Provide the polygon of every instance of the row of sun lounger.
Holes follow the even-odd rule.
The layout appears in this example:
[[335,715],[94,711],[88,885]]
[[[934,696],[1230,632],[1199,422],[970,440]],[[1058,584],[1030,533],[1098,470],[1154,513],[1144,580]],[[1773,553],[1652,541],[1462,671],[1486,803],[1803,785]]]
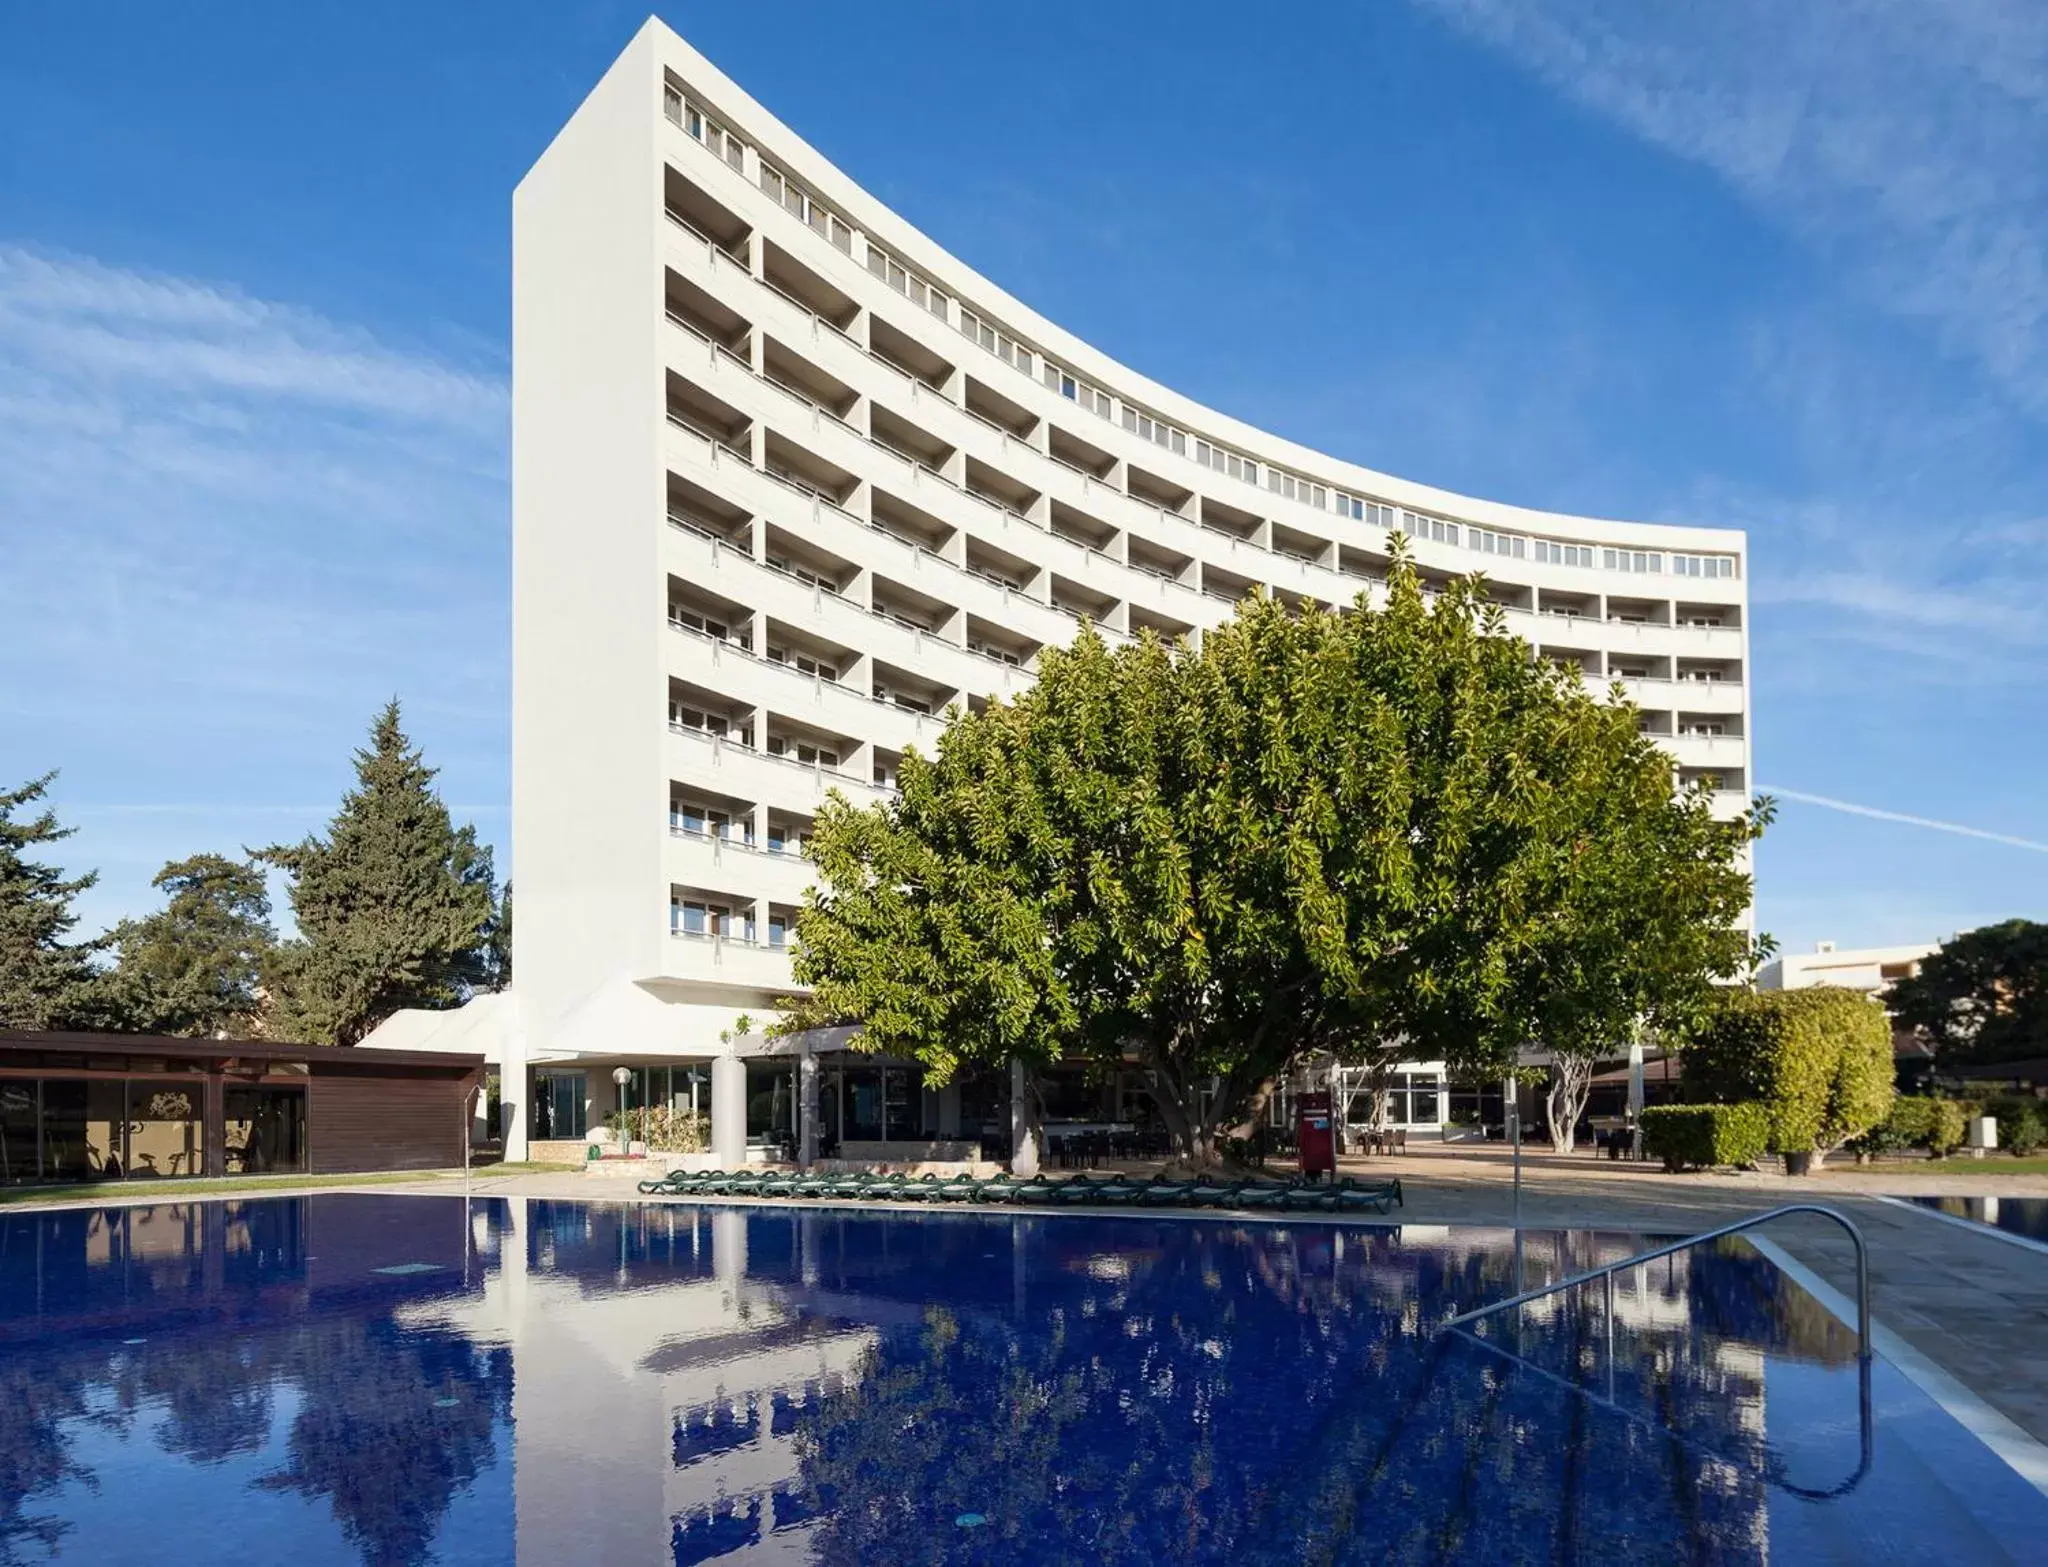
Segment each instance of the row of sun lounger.
[[642,1194],[671,1196],[913,1201],[941,1204],[949,1203],[1158,1208],[1205,1207],[1257,1211],[1386,1211],[1403,1202],[1400,1180],[1362,1182],[1351,1178],[1320,1184],[1262,1179],[1137,1177],[1127,1175],[1018,1178],[1003,1174],[981,1180],[965,1173],[948,1178],[865,1172],[832,1174],[750,1170],[738,1172],[678,1172],[638,1183]]

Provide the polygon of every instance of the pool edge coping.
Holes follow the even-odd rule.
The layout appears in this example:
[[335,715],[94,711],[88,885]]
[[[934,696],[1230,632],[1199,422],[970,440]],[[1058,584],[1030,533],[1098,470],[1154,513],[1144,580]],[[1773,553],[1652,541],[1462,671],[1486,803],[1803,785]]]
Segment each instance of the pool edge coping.
[[[1902,1210],[1932,1218],[1980,1236],[1985,1235],[2048,1257],[2048,1244],[2001,1228],[1995,1225],[1947,1213],[1924,1205],[1912,1199],[1888,1194],[1870,1194],[1872,1199]],[[1984,1200],[1976,1194],[1958,1195],[1957,1200]],[[1944,1199],[1951,1194],[1932,1194]]]
[[[1872,1313],[1871,1330],[1874,1349],[2031,1487],[2048,1497],[2048,1447],[1881,1322]],[[1856,1308],[1851,1300],[1769,1238],[1753,1235],[1745,1238],[1768,1260],[1848,1327],[1856,1326]]]

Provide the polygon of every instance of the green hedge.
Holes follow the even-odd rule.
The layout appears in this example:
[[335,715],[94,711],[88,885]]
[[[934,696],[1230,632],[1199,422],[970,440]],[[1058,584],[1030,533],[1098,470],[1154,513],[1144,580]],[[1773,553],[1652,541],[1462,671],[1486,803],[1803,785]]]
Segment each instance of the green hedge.
[[1652,1106],[1641,1112],[1645,1153],[1662,1159],[1667,1169],[1705,1168],[1720,1165],[1754,1165],[1769,1148],[1771,1120],[1767,1106],[1755,1102],[1734,1104]]
[[1972,1107],[1960,1101],[1918,1096],[1896,1097],[1885,1121],[1853,1141],[1855,1151],[1862,1154],[1884,1154],[1919,1148],[1939,1158],[1962,1146],[1967,1134],[1967,1117]]
[[1684,1052],[1685,1092],[1691,1100],[1728,1105],[1759,1103],[1769,1110],[1771,1147],[1782,1152],[1829,1152],[1885,1121],[1893,1100],[1894,1069],[1890,1025],[1884,1009],[1861,992],[1825,987],[1789,992],[1742,992],[1728,995]]

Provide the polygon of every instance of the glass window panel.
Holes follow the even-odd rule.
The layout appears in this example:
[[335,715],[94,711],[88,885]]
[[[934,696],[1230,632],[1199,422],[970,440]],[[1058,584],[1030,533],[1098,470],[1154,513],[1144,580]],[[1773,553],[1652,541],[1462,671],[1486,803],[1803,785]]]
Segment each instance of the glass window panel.
[[39,1179],[39,1095],[37,1082],[32,1079],[0,1079],[0,1184],[13,1185],[31,1183]]
[[188,1176],[202,1173],[202,1089],[190,1082],[131,1080],[127,1085],[127,1169],[132,1176]]
[[304,1171],[305,1167],[305,1093],[301,1088],[250,1087],[229,1089],[225,1095],[227,1172],[233,1174]]

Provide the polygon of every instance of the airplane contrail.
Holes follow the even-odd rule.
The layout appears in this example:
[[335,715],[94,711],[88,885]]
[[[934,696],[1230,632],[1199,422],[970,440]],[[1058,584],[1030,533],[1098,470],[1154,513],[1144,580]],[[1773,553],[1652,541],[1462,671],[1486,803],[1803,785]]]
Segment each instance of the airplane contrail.
[[1860,804],[1798,790],[1765,785],[1759,788],[1761,793],[1859,816],[1901,823],[1997,843],[2048,854],[2048,843],[1960,824]]

